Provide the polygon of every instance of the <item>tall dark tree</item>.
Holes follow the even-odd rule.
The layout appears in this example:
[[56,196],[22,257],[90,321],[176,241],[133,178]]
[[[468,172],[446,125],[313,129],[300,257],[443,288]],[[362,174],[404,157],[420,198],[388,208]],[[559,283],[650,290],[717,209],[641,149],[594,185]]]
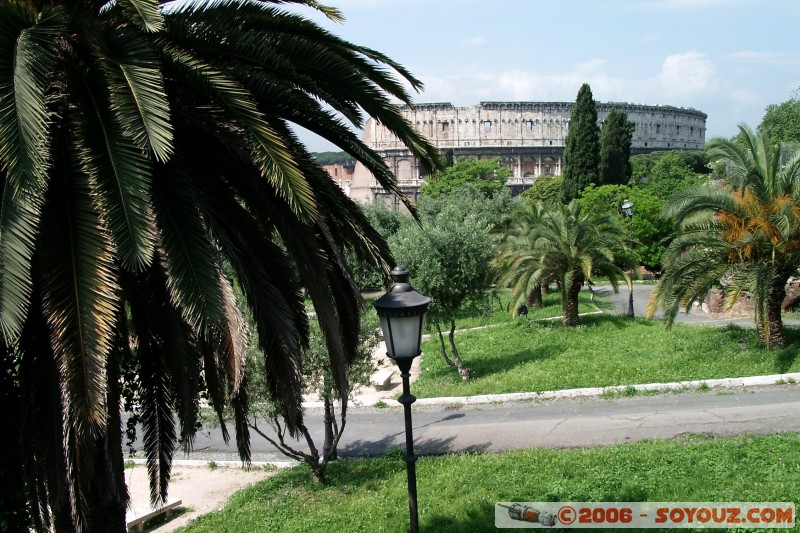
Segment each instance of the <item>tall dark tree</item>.
[[564,154],[564,177],[561,190],[561,199],[564,204],[568,203],[579,196],[580,191],[590,183],[597,183],[600,159],[599,130],[597,124],[597,111],[589,84],[583,84],[579,90],[575,104],[572,109]]
[[360,128],[367,113],[389,127],[432,172],[438,168],[438,152],[403,119],[395,103],[413,104],[404,83],[417,90],[422,85],[406,69],[379,52],[342,40],[285,7],[300,3],[339,21],[339,12],[310,0],[188,2],[165,10],[162,0],[16,0],[0,2],[0,361],[0,370],[9,368],[9,356],[20,361],[15,371],[20,407],[17,427],[2,427],[5,440],[19,442],[32,524],[36,530],[125,532],[126,485],[124,481],[120,406],[123,386],[136,385],[135,414],[140,419],[154,503],[166,500],[172,457],[177,447],[192,448],[201,392],[206,391],[227,439],[223,409],[230,405],[241,460],[249,461],[247,380],[243,370],[247,333],[232,287],[241,290],[254,323],[254,338],[263,352],[269,395],[294,435],[302,423],[301,354],[309,342],[309,319],[303,303],[302,287],[309,291],[328,350],[334,386],[346,398],[346,367],[356,354],[362,300],[348,273],[342,252],[349,250],[388,273],[391,256],[385,242],[291,132],[293,123],[324,137],[367,167],[384,187],[403,197],[382,157],[360,141],[347,124]]
[[632,175],[632,169],[630,157],[632,138],[635,127],[633,123],[629,121],[627,115],[624,111],[614,108],[607,116],[600,133],[600,148],[599,185],[618,184],[628,184]]

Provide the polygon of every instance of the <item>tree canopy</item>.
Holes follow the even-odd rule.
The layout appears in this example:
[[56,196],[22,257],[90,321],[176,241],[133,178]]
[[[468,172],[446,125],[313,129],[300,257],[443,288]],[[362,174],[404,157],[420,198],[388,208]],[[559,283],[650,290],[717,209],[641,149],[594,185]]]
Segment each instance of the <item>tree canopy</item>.
[[428,177],[421,188],[421,194],[430,197],[450,194],[469,184],[486,196],[491,196],[505,188],[505,181],[513,173],[510,169],[500,164],[500,158],[483,159],[477,160],[470,157],[462,157],[452,165]]
[[[657,158],[644,159],[645,164],[640,163],[639,156],[634,157],[634,164],[637,169],[638,185],[663,201],[667,201],[672,195],[683,190],[695,187],[708,181],[709,176],[697,173],[687,161],[686,152],[664,152],[658,154]],[[692,156],[702,158],[702,153],[697,153]]]
[[758,127],[758,132],[763,132],[772,143],[800,143],[800,99],[794,97],[779,104],[772,104],[767,107],[761,123]]
[[533,182],[530,188],[524,191],[521,196],[525,199],[534,202],[541,202],[550,208],[560,201],[561,188],[563,180],[563,176],[551,176],[543,175],[537,177]]
[[[581,197],[577,202],[590,217],[613,217],[626,232],[630,229],[633,242],[633,249],[629,251],[635,264],[645,266],[648,270],[657,272],[661,270],[661,257],[669,241],[673,235],[673,222],[663,214],[664,201],[643,188],[624,185],[605,185],[598,187],[591,185],[581,192]],[[633,205],[633,217],[629,219],[622,213],[621,206],[625,200],[630,200]]]
[[690,308],[693,303],[701,300],[712,286],[722,286],[726,292],[726,304],[730,306],[745,292],[751,294],[754,302],[756,331],[760,342],[770,348],[783,346],[785,342],[781,312],[786,283],[800,267],[800,153],[784,166],[780,162],[780,148],[763,132],[755,133],[743,124],[734,140],[715,138],[707,144],[710,159],[722,162],[731,174],[733,182],[742,184],[739,190],[730,191],[705,188],[690,189],[674,195],[670,203],[670,209],[680,227],[680,232],[664,254],[665,271],[648,303],[648,315],[652,316],[658,307],[664,307],[666,324],[670,324],[681,307]]
[[578,93],[576,102],[571,111],[569,129],[565,140],[564,161],[564,176],[561,192],[561,201],[565,204],[578,197],[580,191],[591,183],[598,183],[598,177],[600,158],[599,129],[597,125],[598,117],[595,103],[589,84],[583,84]]
[[[487,198],[482,191],[468,185],[457,194],[435,197],[422,197],[419,206],[420,224],[408,223],[389,241],[398,263],[409,269],[414,287],[432,300],[427,317],[436,327],[440,337],[441,353],[447,363],[457,368],[462,378],[467,379],[470,373],[462,362],[453,336],[458,312],[466,306],[481,305],[487,297],[487,290],[494,273],[491,263],[499,237],[492,231],[510,209],[513,201],[507,188],[493,198]],[[448,356],[441,325],[450,329],[450,356]]]
[[[253,320],[253,337],[263,354],[268,395],[294,434],[302,423],[301,354],[309,342],[309,319],[301,291],[308,290],[327,349],[335,389],[347,397],[346,367],[356,354],[362,302],[343,261],[343,249],[387,272],[392,260],[386,243],[292,133],[295,124],[327,139],[364,165],[384,188],[404,197],[389,167],[354,133],[368,113],[392,130],[430,172],[438,169],[439,153],[400,115],[396,103],[413,104],[409,92],[422,86],[404,67],[377,51],[342,40],[310,20],[286,10],[284,2],[189,2],[164,10],[157,0],[121,0],[117,2],[20,0],[0,5],[0,358],[15,357],[20,414],[16,427],[4,427],[4,436],[20,444],[32,528],[42,530],[124,531],[127,490],[124,483],[120,407],[123,397],[141,423],[153,504],[166,500],[173,453],[177,447],[192,448],[201,396],[206,394],[228,440],[225,409],[230,408],[241,460],[249,462],[248,401],[244,362],[249,333],[232,289],[240,289]],[[293,1],[341,21],[340,12],[309,0]]]
[[333,152],[330,151],[326,152],[315,152],[311,154],[317,164],[321,165],[342,164],[354,164],[355,160],[353,156],[343,151]]
[[633,123],[629,121],[627,115],[624,111],[615,108],[611,110],[605,120],[600,135],[600,159],[597,185],[628,184],[632,175],[632,169],[630,161],[632,138],[635,127]]

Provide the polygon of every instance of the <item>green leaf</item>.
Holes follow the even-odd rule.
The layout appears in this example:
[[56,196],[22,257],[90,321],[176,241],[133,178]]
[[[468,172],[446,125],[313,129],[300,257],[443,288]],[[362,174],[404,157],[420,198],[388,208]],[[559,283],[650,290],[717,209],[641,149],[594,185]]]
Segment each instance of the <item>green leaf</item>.
[[159,0],[118,0],[118,4],[122,7],[124,12],[138,27],[147,32],[157,32],[164,30],[164,17],[160,10]]
[[188,322],[199,332],[205,332],[209,326],[222,324],[224,319],[223,299],[215,256],[209,233],[202,219],[191,182],[171,163],[164,174],[158,175],[153,185],[153,198],[156,220],[160,234],[160,243],[163,248],[165,265],[168,276],[167,281],[173,304],[182,310]]
[[170,121],[170,109],[158,60],[150,44],[136,35],[107,32],[94,36],[95,52],[106,80],[111,108],[126,135],[141,149],[154,155],[158,161],[166,162],[173,152],[173,133]]
[[63,387],[64,401],[70,414],[70,420],[80,435],[95,435],[105,427],[107,413],[106,398],[106,360],[115,336],[116,314],[120,306],[115,266],[113,260],[113,248],[91,199],[89,180],[73,166],[68,172],[61,172],[53,182],[43,220],[49,230],[42,234],[41,248],[43,280],[43,310],[50,328],[50,334]]
[[7,343],[16,338],[22,329],[26,316],[32,289],[31,266],[41,211],[41,199],[21,194],[15,197],[9,180],[0,172],[3,177],[2,199],[0,203],[0,329]]
[[102,105],[99,95],[93,94],[93,89],[87,84],[85,88],[84,111],[76,119],[76,143],[82,169],[90,178],[99,212],[114,241],[119,259],[123,266],[135,271],[140,271],[147,267],[152,260],[155,236],[150,195],[152,168],[144,155],[123,133],[122,129]]
[[29,190],[38,193],[47,175],[49,160],[48,131],[51,119],[46,103],[46,93],[55,61],[53,45],[63,28],[60,13],[51,9],[45,9],[37,23],[31,14],[9,5],[0,6],[0,166],[7,172],[7,176],[16,191]]

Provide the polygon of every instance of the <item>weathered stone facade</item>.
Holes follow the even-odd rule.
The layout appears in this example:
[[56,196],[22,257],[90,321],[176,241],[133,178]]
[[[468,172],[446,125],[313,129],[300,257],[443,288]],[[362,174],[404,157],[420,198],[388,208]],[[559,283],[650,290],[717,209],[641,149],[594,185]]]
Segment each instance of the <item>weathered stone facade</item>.
[[[513,171],[508,185],[526,189],[539,175],[557,175],[562,173],[562,160],[573,102],[483,102],[470,107],[455,107],[448,103],[417,104],[414,108],[403,107],[404,117],[440,150],[452,149],[456,158],[468,156],[477,158],[500,157],[502,163]],[[619,108],[626,112],[629,120],[635,124],[631,153],[645,153],[657,150],[684,149],[704,149],[706,114],[696,110],[666,106],[655,106],[620,103],[597,103],[599,127],[612,109]],[[363,136],[364,142],[379,153],[396,175],[402,189],[414,200],[425,177],[423,169],[407,148],[384,126],[371,119],[366,124]],[[360,163],[355,169],[350,188],[351,197],[361,201],[371,201],[378,196],[398,206],[398,201],[375,182],[371,174]]]
[[336,163],[321,166],[329,175],[334,182],[341,188],[345,195],[350,196],[350,190],[353,178],[355,167],[355,160],[351,162],[345,163]]

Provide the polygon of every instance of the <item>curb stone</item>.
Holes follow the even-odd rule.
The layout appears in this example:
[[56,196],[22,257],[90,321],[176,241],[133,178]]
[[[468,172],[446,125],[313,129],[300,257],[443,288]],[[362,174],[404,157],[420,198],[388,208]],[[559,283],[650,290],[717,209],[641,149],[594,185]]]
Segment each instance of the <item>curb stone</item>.
[[[419,405],[429,406],[436,405],[478,405],[539,399],[595,397],[600,396],[609,392],[623,392],[632,388],[638,391],[659,391],[666,392],[690,388],[707,387],[711,389],[723,389],[741,387],[752,387],[774,385],[784,383],[800,382],[800,372],[759,376],[698,380],[664,383],[655,383],[601,387],[565,389],[552,391],[494,394],[454,397],[418,398],[415,403]],[[356,406],[365,407],[372,407],[377,401],[382,401],[391,407],[402,405],[394,399],[359,402]],[[316,402],[309,402],[303,407],[316,407]]]

